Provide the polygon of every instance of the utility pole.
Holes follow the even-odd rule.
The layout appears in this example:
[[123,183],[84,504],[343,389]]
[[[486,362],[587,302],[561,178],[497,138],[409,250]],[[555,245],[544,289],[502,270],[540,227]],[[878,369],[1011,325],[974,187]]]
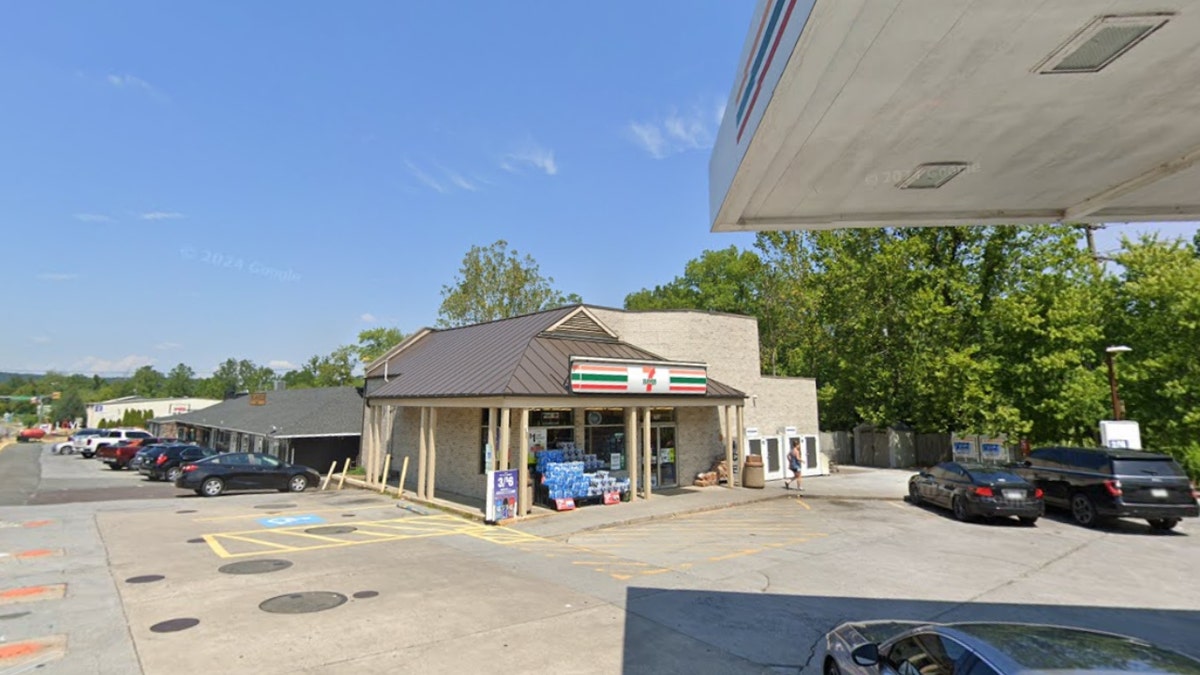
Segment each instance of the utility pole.
[[1105,260],[1097,251],[1094,234],[1096,230],[1103,229],[1105,226],[1101,224],[1085,223],[1081,223],[1074,226],[1083,230],[1085,234],[1089,254],[1098,267]]

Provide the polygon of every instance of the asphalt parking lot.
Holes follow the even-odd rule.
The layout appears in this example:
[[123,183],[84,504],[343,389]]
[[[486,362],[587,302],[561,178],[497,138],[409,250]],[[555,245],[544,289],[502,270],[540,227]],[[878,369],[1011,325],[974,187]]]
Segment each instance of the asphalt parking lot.
[[[512,527],[493,527],[371,493],[347,490],[298,494],[252,493],[205,499],[184,491],[164,499],[0,508],[1,630],[3,644],[40,644],[6,659],[0,644],[0,674],[45,664],[39,672],[251,673],[444,672],[493,668],[521,672],[820,672],[809,660],[819,636],[839,621],[876,618],[935,620],[995,619],[1068,623],[1134,634],[1200,657],[1200,587],[1191,568],[1200,557],[1200,523],[1186,521],[1177,533],[1158,535],[1133,520],[1108,530],[1086,530],[1053,516],[1031,528],[1012,523],[960,523],[941,512],[893,500],[788,497],[702,513],[542,538],[536,521]],[[95,472],[134,484],[140,479],[95,466]]]

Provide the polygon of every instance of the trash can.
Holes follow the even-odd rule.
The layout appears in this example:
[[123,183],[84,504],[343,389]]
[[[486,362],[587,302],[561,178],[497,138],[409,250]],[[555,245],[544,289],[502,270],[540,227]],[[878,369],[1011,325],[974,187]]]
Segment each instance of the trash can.
[[741,472],[741,486],[745,488],[752,488],[761,489],[765,488],[764,469],[761,455],[748,455],[745,459]]

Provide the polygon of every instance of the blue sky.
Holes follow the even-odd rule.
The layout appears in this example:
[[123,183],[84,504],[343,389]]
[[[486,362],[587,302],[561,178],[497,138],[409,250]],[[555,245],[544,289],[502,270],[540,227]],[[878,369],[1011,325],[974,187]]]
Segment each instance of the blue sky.
[[[451,283],[466,250],[501,239],[535,258],[557,287],[597,304],[620,306],[627,293],[668,281],[704,249],[750,245],[751,236],[709,234],[706,163],[755,5],[753,0],[576,3],[522,2],[450,4],[430,2],[289,3],[11,3],[0,31],[0,143],[0,249],[8,266],[4,316],[37,318],[0,332],[0,370],[62,370],[116,374],[150,363],[164,371],[182,360],[203,374],[231,355],[283,368],[352,341],[362,328],[390,324],[408,332],[435,321],[442,285]],[[1121,226],[1101,233],[1101,248],[1114,249]],[[1193,225],[1164,225],[1161,229],[1191,233]]]

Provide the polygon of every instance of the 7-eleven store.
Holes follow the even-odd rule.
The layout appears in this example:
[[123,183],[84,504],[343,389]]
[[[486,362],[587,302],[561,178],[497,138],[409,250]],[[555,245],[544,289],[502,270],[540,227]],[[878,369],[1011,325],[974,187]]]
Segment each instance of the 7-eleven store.
[[[420,498],[444,498],[478,505],[486,497],[488,469],[516,469],[522,485],[532,485],[539,452],[556,451],[586,464],[588,473],[630,482],[628,500],[644,499],[688,485],[721,458],[730,464],[746,453],[776,452],[775,466],[782,462],[781,437],[764,445],[762,431],[816,434],[816,402],[814,381],[803,378],[765,378],[759,374],[757,325],[753,318],[703,312],[634,312],[577,304],[528,315],[445,330],[422,329],[367,367],[363,439],[360,463],[374,483],[390,465],[392,477],[408,458],[406,490]],[[534,502],[547,502],[546,489],[538,487],[520,493],[519,513],[528,513]],[[814,451],[814,471],[821,464]]]

